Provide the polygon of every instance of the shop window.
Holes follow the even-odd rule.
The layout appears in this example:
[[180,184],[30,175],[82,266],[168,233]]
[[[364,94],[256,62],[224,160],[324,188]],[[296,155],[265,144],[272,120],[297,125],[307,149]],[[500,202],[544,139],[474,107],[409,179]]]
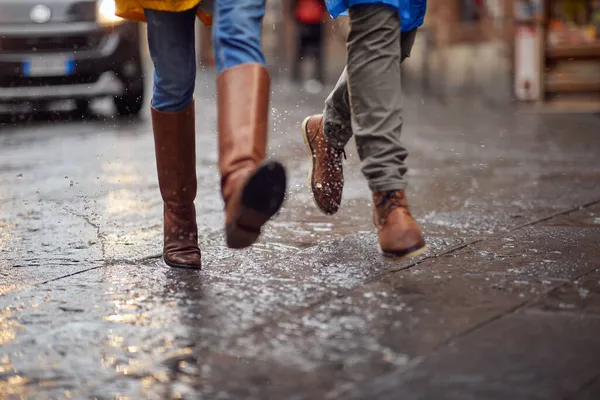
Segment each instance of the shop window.
[[550,17],[549,24],[548,40],[550,45],[577,45],[597,43],[600,39],[600,0],[555,0],[550,2],[549,17]]
[[439,32],[436,37],[436,41],[441,44],[465,44],[486,42],[493,38],[503,36],[507,25],[504,16],[507,9],[509,0],[431,0],[430,25]]
[[467,25],[479,23],[483,17],[483,0],[460,0],[459,5],[460,22]]
[[451,4],[453,19],[450,36],[451,43],[466,43],[479,42],[485,40],[485,17],[486,19],[485,6],[486,0],[445,0]]

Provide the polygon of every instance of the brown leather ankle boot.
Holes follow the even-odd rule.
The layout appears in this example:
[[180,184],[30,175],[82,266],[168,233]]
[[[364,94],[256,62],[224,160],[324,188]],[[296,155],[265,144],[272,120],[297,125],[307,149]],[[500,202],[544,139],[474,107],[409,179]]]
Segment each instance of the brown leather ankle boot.
[[262,226],[274,215],[278,212],[284,200],[286,188],[286,174],[283,165],[277,162],[263,162],[266,156],[267,134],[269,107],[270,78],[267,70],[259,63],[246,63],[228,69],[217,76],[219,155],[219,167],[221,175],[221,189],[225,205],[226,219],[226,241],[229,248],[243,248],[251,245],[258,239]]
[[422,254],[427,248],[417,223],[410,213],[405,195],[404,190],[386,192],[377,192],[373,193],[374,212],[374,222],[378,230],[378,234],[381,252],[386,256],[407,259]]
[[172,267],[197,269],[201,268],[201,254],[198,245],[196,214],[194,203],[197,190],[195,144],[195,110],[193,101],[186,109],[178,112],[162,112],[152,108],[152,122],[153,126],[159,186],[164,205],[164,246],[163,257],[166,264]]
[[344,183],[342,156],[345,156],[344,151],[335,148],[328,143],[324,135],[324,127],[323,114],[306,117],[302,125],[302,131],[305,143],[311,154],[311,159],[309,175],[310,185],[311,190],[315,204],[320,211],[327,215],[333,215],[338,211],[341,203]]

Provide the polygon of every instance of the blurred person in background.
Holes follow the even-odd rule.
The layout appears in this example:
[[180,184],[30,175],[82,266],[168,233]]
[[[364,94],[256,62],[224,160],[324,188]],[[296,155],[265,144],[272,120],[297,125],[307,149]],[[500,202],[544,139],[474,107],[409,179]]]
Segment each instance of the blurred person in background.
[[213,44],[217,69],[218,145],[222,195],[225,203],[225,233],[227,245],[232,248],[248,247],[257,240],[262,226],[280,209],[285,195],[286,177],[284,168],[279,162],[265,162],[269,108],[270,78],[261,46],[261,29],[266,0],[117,0],[116,14],[124,18],[147,22],[149,48],[155,69],[151,112],[159,186],[164,203],[164,244],[163,257],[168,266],[199,269],[201,265],[201,253],[199,248],[194,201],[197,193],[194,94],[196,71],[195,40],[195,20],[197,15],[204,23],[213,24]]
[[337,84],[325,102],[324,113],[306,118],[302,126],[304,138],[311,155],[310,185],[315,203],[322,212],[329,215],[337,213],[341,202],[343,187],[343,173],[342,158],[345,146],[354,134],[361,163],[361,170],[371,190],[374,209],[374,222],[377,227],[380,249],[385,256],[407,258],[421,254],[427,248],[419,227],[410,213],[405,195],[407,168],[405,162],[408,152],[400,140],[403,123],[401,97],[400,64],[409,54],[414,43],[417,28],[422,25],[426,10],[426,0],[326,0],[328,10],[334,18],[348,10],[350,21],[350,30],[347,40],[347,64]]
[[308,55],[314,60],[315,70],[313,78],[305,81],[305,87],[308,92],[317,92],[321,90],[324,84],[324,19],[327,15],[327,9],[323,0],[293,0],[292,5],[292,9],[297,28],[297,45],[295,62],[293,66],[293,78],[298,84],[301,80],[303,62]]

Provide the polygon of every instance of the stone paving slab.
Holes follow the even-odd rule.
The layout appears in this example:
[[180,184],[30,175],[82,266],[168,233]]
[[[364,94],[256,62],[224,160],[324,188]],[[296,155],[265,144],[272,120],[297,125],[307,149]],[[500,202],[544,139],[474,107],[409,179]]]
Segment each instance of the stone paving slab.
[[560,287],[552,291],[546,296],[530,306],[530,309],[536,311],[571,314],[588,314],[595,315],[600,317],[600,267],[578,278],[574,281]]
[[[408,103],[405,141],[411,149],[409,199],[430,244],[430,251],[415,261],[390,263],[379,256],[371,219],[371,205],[353,145],[349,145],[343,208],[335,217],[323,217],[314,208],[307,187],[308,158],[298,127],[306,114],[322,109],[322,96],[310,96],[278,87],[274,94],[270,154],[284,160],[290,173],[290,191],[284,210],[266,228],[261,242],[243,252],[226,249],[222,237],[223,219],[216,162],[216,113],[210,92],[215,87],[201,83],[203,96],[197,96],[198,212],[204,271],[190,272],[170,270],[157,258],[161,250],[161,214],[148,115],[137,121],[125,121],[99,116],[80,121],[35,122],[12,127],[0,124],[0,296],[0,396],[8,394],[36,399],[65,398],[306,399],[348,398],[383,376],[415,370],[459,343],[468,357],[466,339],[503,320],[558,318],[581,330],[582,343],[587,343],[597,314],[597,288],[600,186],[599,141],[589,139],[599,123],[592,118],[503,116],[471,110],[458,118],[445,107]],[[565,393],[590,397],[597,389],[593,374],[573,375],[564,375]],[[538,345],[553,344],[552,352],[563,351],[561,332],[549,321],[553,336]],[[536,378],[542,386],[553,373],[547,365]],[[519,335],[513,323],[504,332]],[[567,339],[565,349],[581,350]],[[541,360],[527,359],[533,369]],[[528,325],[526,335],[537,333]]]
[[[76,398],[92,395],[102,399],[125,393],[134,398],[184,392],[189,399],[198,396],[248,399],[311,398],[339,398],[355,392],[365,383],[384,375],[420,368],[432,357],[481,330],[531,301],[531,307],[519,313],[543,321],[577,316],[535,312],[540,298],[544,305],[568,286],[569,280],[515,270],[501,258],[490,259],[490,252],[512,235],[521,239],[507,242],[522,254],[518,264],[522,266],[545,264],[537,252],[526,252],[529,240],[539,237],[548,228],[540,224],[469,246],[470,256],[430,258],[407,270],[374,255],[374,236],[354,235],[261,264],[249,263],[200,273],[172,270],[149,262],[144,265],[113,265],[25,290],[2,299],[3,316],[13,337],[4,347],[6,378],[24,376],[23,391],[31,390],[30,396],[40,395],[39,385],[45,384],[44,395],[68,392]],[[597,246],[590,245],[598,232],[587,227],[573,242],[573,233],[556,235],[550,243],[554,264],[571,265],[571,252],[577,250],[587,262],[572,268],[591,274],[584,281],[594,279]],[[578,327],[582,332],[581,342],[597,337],[587,331],[597,327],[591,322]],[[465,265],[496,265],[492,270],[464,271]],[[345,264],[333,262],[351,248],[356,261],[349,255]],[[514,326],[500,336],[516,341]],[[562,343],[558,331],[549,343]],[[462,395],[473,388],[469,386],[458,391]],[[575,219],[588,210],[573,213]]]
[[[438,259],[434,267],[438,270],[463,274],[509,275],[542,279],[567,281],[575,279],[596,267],[600,266],[600,248],[598,240],[600,236],[600,228],[588,229],[581,229],[570,227],[548,227],[541,225],[535,225],[521,229],[506,235],[497,240],[484,242],[481,246],[468,247]],[[457,261],[461,264],[456,265]]]
[[600,397],[600,373],[584,387],[578,394],[573,397],[573,399],[578,400],[594,400]]
[[390,374],[380,379],[350,398],[355,399],[450,399],[454,400],[505,399],[530,399],[549,400],[571,398],[579,392],[581,388],[600,373],[600,338],[597,333],[600,329],[600,319],[570,316],[518,314],[507,316],[493,322],[470,334],[457,340],[409,370]]
[[[326,394],[332,398],[345,395],[348,388],[375,377],[390,369],[408,367],[450,340],[526,304],[563,285],[567,280],[546,278],[543,274],[527,274],[513,270],[510,263],[499,263],[489,259],[489,252],[481,249],[503,240],[499,238],[471,246],[474,256],[465,262],[465,257],[456,257],[450,262],[430,259],[411,269],[387,274],[336,299],[313,308],[303,314],[300,319],[286,318],[273,327],[239,339],[233,347],[236,351],[233,356],[264,360],[281,366],[281,355],[285,355],[285,367],[295,362],[305,379],[316,379],[312,375],[318,370],[320,379],[316,387],[327,388]],[[562,264],[570,260],[569,248],[572,244],[567,235],[560,235],[561,241],[553,242],[548,248],[564,250],[556,253],[554,262]],[[526,252],[527,239],[514,245],[523,252],[522,265],[538,265],[538,253]],[[477,264],[496,265],[494,272],[465,273],[463,266]],[[584,240],[581,247],[589,251],[581,257],[587,260],[596,260],[597,246],[588,246]],[[515,233],[523,237],[537,237],[536,226]],[[306,399],[315,397],[305,393],[302,386],[292,386],[287,394],[302,392]],[[596,244],[597,232],[588,231],[587,239]],[[264,398],[269,392],[264,389],[255,398]],[[277,381],[283,385],[291,385],[285,381]]]
[[[55,203],[30,201],[21,206],[19,212],[1,229],[6,232],[0,240],[2,247],[0,251],[0,281],[9,283],[0,285],[0,295],[20,289],[19,288],[37,284],[104,264],[100,242],[97,235],[97,229],[82,218],[72,215],[66,207]],[[62,240],[54,240],[62,236]]]

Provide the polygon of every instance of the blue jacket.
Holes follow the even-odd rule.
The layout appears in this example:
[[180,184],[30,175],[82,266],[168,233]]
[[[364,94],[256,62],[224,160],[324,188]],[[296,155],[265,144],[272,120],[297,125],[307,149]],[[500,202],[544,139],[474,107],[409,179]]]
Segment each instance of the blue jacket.
[[412,30],[421,26],[423,22],[426,12],[427,0],[325,0],[328,9],[333,18],[336,18],[340,15],[347,15],[347,8],[359,4],[365,4],[380,3],[389,5],[398,8],[401,18],[401,28],[404,32]]

